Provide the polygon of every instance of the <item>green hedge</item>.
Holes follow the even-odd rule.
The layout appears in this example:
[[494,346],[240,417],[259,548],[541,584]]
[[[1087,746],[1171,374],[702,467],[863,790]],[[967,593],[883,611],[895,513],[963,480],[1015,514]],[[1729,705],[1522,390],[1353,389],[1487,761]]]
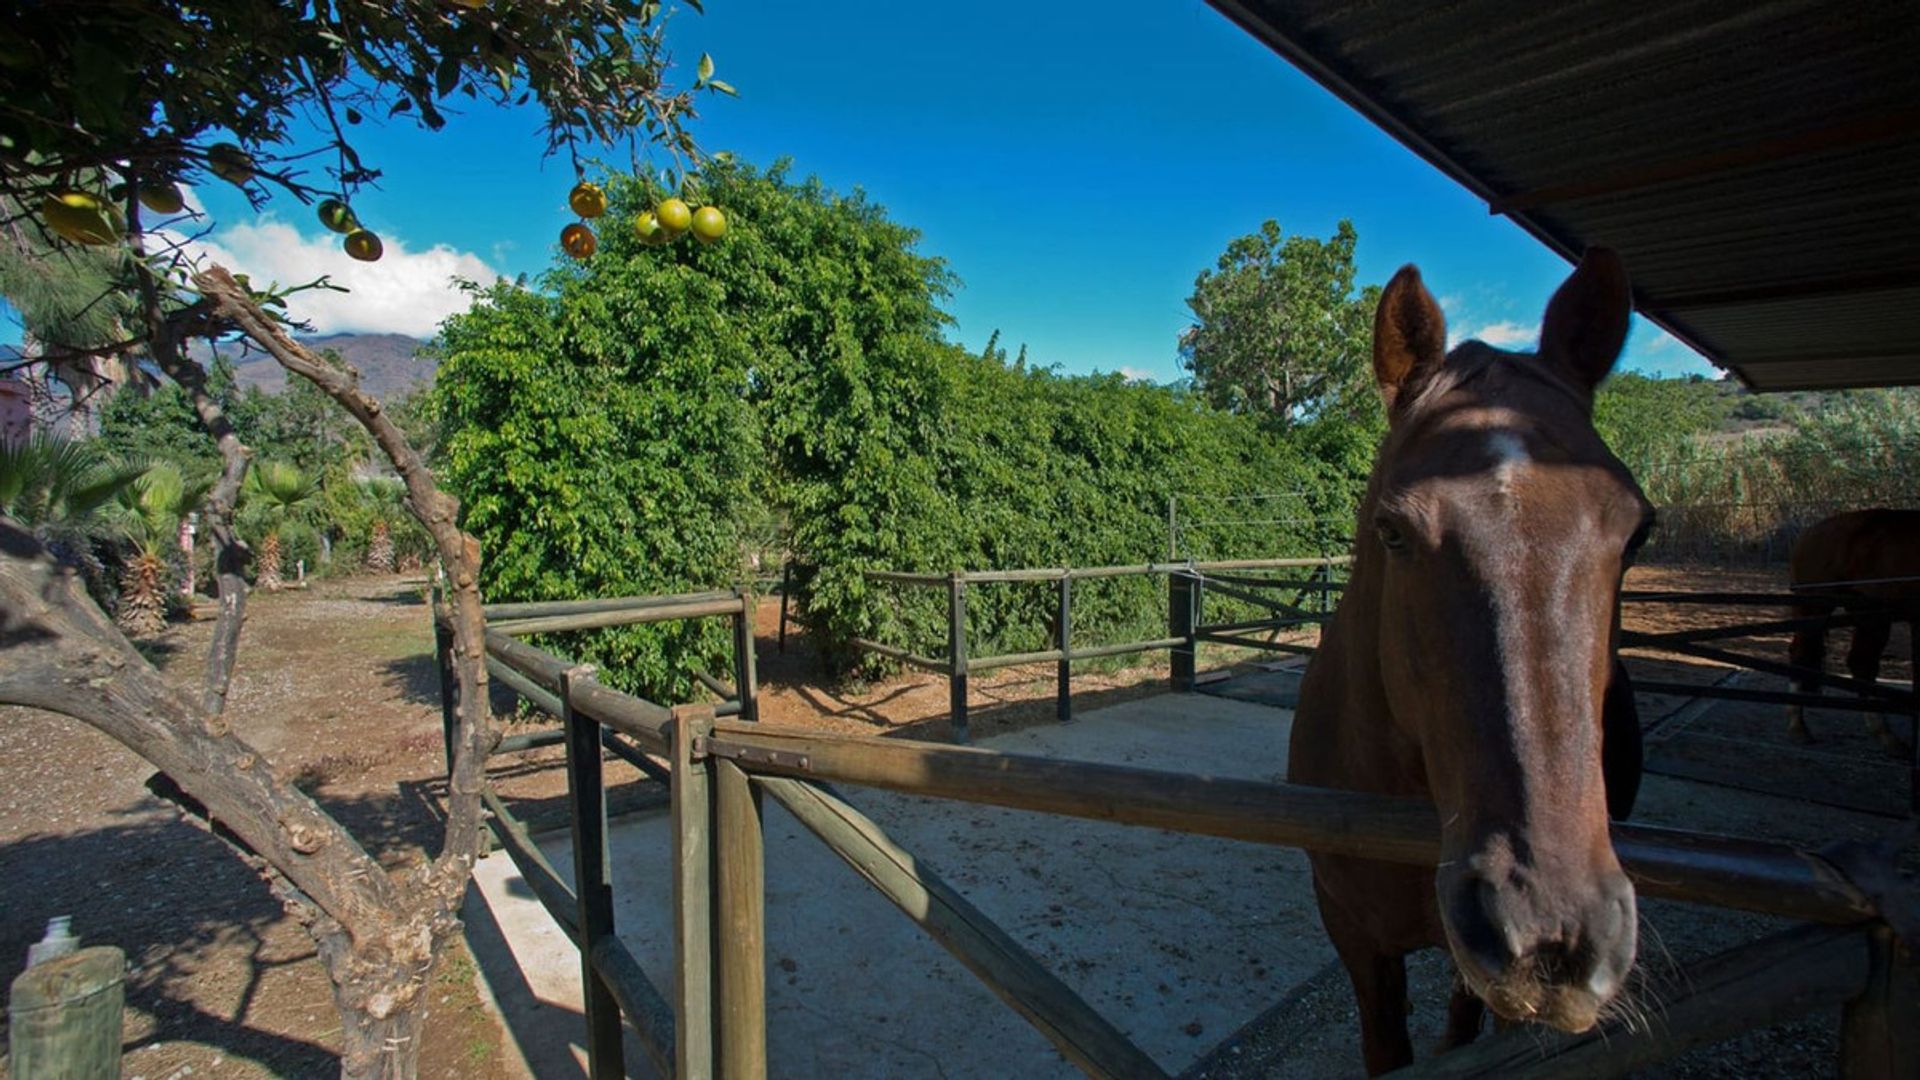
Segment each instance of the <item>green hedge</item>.
[[[485,553],[484,585],[489,600],[564,599],[735,584],[764,521],[785,520],[789,550],[803,569],[799,613],[835,664],[854,662],[847,640],[860,635],[931,650],[944,640],[944,597],[868,583],[864,569],[939,570],[1142,562],[1165,557],[1167,496],[1220,497],[1260,491],[1302,491],[1314,514],[1349,514],[1356,481],[1344,438],[1306,430],[1282,437],[1180,392],[1107,377],[1070,377],[966,353],[943,339],[947,268],[915,251],[916,236],[862,196],[840,197],[818,184],[729,162],[708,170],[695,197],[724,208],[731,226],[723,243],[645,247],[624,224],[659,194],[633,178],[609,178],[612,208],[598,223],[600,254],[549,273],[536,290],[504,285],[481,292],[476,308],[446,324],[436,396],[448,481]],[[717,625],[706,630],[625,630],[561,645],[628,687],[658,695],[685,693],[688,665],[717,666],[725,645]],[[1163,581],[1087,585],[1076,598],[1077,641],[1105,641],[1148,632],[1165,617]],[[971,609],[980,650],[1043,648],[1053,602],[1044,588],[978,588]],[[1210,556],[1318,553],[1315,539],[1263,526],[1220,526],[1202,538]]]

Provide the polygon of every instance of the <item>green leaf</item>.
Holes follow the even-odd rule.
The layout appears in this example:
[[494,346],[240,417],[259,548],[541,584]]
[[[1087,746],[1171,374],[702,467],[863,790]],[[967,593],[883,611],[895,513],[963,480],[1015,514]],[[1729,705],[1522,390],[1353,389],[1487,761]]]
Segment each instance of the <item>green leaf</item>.
[[451,93],[459,81],[462,69],[461,59],[457,56],[450,54],[442,59],[436,69],[435,76],[436,96],[444,97]]
[[712,90],[716,91],[732,96],[739,96],[736,88],[724,81],[716,79],[708,80],[707,87]]
[[697,73],[696,87],[703,85],[712,78],[714,71],[714,63],[710,54],[703,53],[698,64]]

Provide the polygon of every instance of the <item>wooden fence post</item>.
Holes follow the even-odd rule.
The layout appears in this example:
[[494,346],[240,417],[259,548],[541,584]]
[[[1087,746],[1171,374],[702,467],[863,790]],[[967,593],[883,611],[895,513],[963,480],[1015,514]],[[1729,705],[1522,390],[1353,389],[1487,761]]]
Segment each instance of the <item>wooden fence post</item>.
[[740,704],[740,718],[746,722],[757,722],[757,670],[753,621],[755,603],[752,591],[736,587],[734,593],[742,600],[743,610],[733,617],[734,634],[735,688]]
[[600,724],[576,711],[573,704],[574,684],[591,678],[592,669],[583,665],[561,673],[561,699],[565,736],[575,887],[578,909],[579,947],[587,1031],[588,1070],[592,1080],[617,1080],[625,1075],[622,1019],[616,998],[590,958],[597,941],[615,935],[612,885],[610,879],[605,792],[602,771],[603,754]]
[[121,1048],[126,962],[121,948],[102,946],[83,949],[29,967],[12,982],[9,1000],[10,1075],[20,1080],[117,1080],[121,1075]]
[[1866,989],[1844,1006],[1842,1018],[1840,1074],[1847,1080],[1912,1080],[1920,1075],[1920,956],[1901,956],[1902,945],[1888,925],[1880,924],[1868,931],[1870,967]]
[[950,686],[950,721],[954,742],[962,744],[968,743],[967,691],[968,687],[966,625],[966,584],[963,572],[953,571],[949,579],[949,664]]
[[716,901],[719,1076],[726,1080],[764,1080],[767,1068],[765,997],[764,903],[764,859],[759,796],[745,772],[732,761],[720,757],[713,761],[716,850]]
[[673,989],[675,1020],[675,1080],[710,1080],[714,1073],[713,960],[711,813],[711,789],[708,762],[695,760],[695,744],[712,732],[713,714],[712,706],[681,706],[674,709],[670,736],[672,747],[670,799],[674,837],[673,906],[676,967]]
[[1197,576],[1192,571],[1176,569],[1168,572],[1169,608],[1168,637],[1185,639],[1183,644],[1174,645],[1170,650],[1171,672],[1171,688],[1178,693],[1191,690],[1195,677],[1197,642],[1196,634]]
[[1071,571],[1063,568],[1059,582],[1057,626],[1057,647],[1062,654],[1057,664],[1057,699],[1056,714],[1058,722],[1065,723],[1072,719],[1071,694],[1071,623],[1072,587]]

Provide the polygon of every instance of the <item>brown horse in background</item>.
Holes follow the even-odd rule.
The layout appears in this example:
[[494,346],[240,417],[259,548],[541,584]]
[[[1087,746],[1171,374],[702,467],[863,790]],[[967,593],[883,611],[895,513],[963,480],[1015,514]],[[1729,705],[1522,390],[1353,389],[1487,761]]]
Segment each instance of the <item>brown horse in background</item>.
[[1652,522],[1652,507],[1591,425],[1592,395],[1623,347],[1630,315],[1629,284],[1617,255],[1595,248],[1556,294],[1546,312],[1538,355],[1507,353],[1473,340],[1446,352],[1443,315],[1411,265],[1392,278],[1376,312],[1373,361],[1391,421],[1362,505],[1350,582],[1305,676],[1291,739],[1289,780],[1305,784],[1432,800],[1442,821],[1442,860],[1435,870],[1318,854],[1311,858],[1321,917],[1356,989],[1366,1067],[1374,1075],[1412,1062],[1404,955],[1432,945],[1450,950],[1461,979],[1448,1012],[1448,1047],[1474,1039],[1488,1004],[1500,1018],[1588,1030],[1623,984],[1636,956],[1635,895],[1609,840],[1608,815],[1626,816],[1640,781],[1640,734],[1630,686],[1616,658],[1621,577]]
[[[1794,591],[1842,597],[1839,610],[1848,610],[1850,600],[1857,616],[1846,664],[1854,679],[1877,683],[1881,661],[1896,621],[1906,622],[1911,636],[1920,617],[1920,511],[1877,508],[1836,514],[1810,527],[1796,542],[1791,555],[1790,582]],[[1796,666],[1824,672],[1827,626],[1809,623],[1794,631],[1788,659]],[[1905,759],[1912,751],[1889,727],[1884,714],[1868,713],[1868,728],[1892,755]],[[1801,743],[1813,742],[1801,705],[1789,706],[1789,735]],[[1797,617],[1819,617],[1829,610],[1828,604],[1796,605]],[[1817,694],[1823,680],[1810,676],[1796,679],[1795,690]]]

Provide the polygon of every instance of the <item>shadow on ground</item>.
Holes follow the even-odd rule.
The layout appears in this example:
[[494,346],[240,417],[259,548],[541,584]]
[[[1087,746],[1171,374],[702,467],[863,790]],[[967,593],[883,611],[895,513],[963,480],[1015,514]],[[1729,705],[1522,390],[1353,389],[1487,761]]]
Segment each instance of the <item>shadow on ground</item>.
[[[160,1043],[183,1041],[204,1045],[227,1057],[251,1062],[273,1075],[320,1076],[338,1071],[333,1048],[286,1032],[285,1008],[291,1000],[304,1018],[316,986],[301,986],[282,973],[314,955],[310,938],[287,919],[264,883],[208,832],[171,816],[156,799],[146,803],[127,812],[124,824],[67,836],[33,836],[0,848],[0,880],[6,881],[10,901],[0,908],[0,981],[10,984],[22,969],[28,945],[40,938],[47,918],[83,909],[96,913],[73,928],[86,945],[115,945],[128,956],[126,1055]],[[246,947],[250,961],[228,981],[192,988],[189,978],[217,947],[230,948],[236,941]],[[330,1007],[320,1006],[328,1021],[316,1030],[334,1027]]]

